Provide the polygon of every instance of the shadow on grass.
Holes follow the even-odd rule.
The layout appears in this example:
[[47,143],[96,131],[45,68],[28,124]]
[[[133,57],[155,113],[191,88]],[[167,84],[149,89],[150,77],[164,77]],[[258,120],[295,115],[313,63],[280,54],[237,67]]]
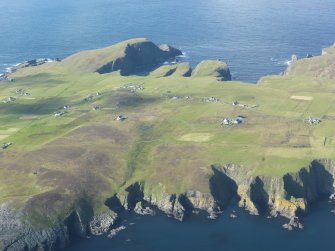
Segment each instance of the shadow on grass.
[[39,115],[50,114],[54,112],[61,107],[66,103],[66,99],[65,98],[57,97],[52,97],[50,98],[43,99],[41,100],[37,100],[37,102],[30,104],[25,104],[16,102],[7,104],[0,104],[0,114],[5,114],[3,115],[12,114],[16,114],[21,115],[30,114]]
[[66,82],[62,80],[59,79],[65,75],[59,74],[40,73],[38,74],[21,77],[16,78],[14,83],[18,82],[18,83],[22,82],[25,86],[43,84],[50,85],[61,84]]

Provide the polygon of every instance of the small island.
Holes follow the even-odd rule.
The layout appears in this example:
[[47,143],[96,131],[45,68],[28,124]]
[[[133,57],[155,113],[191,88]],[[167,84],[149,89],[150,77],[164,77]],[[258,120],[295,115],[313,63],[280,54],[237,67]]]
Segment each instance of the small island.
[[202,61],[193,69],[188,62],[178,62],[181,51],[167,44],[157,45],[143,38],[129,40],[101,49],[80,52],[61,60],[32,60],[13,67],[11,74],[1,74],[1,121],[0,136],[2,147],[0,157],[0,250],[53,250],[65,248],[73,238],[104,234],[112,236],[122,230],[117,224],[120,211],[129,210],[141,214],[154,214],[153,207],[182,222],[193,211],[204,211],[213,219],[226,212],[232,218],[238,217],[225,209],[235,201],[252,215],[267,214],[272,217],[281,216],[288,218],[285,229],[303,228],[298,217],[308,214],[311,205],[324,198],[334,199],[335,187],[335,118],[333,96],[335,89],[335,46],[323,50],[322,55],[292,61],[286,72],[280,75],[263,77],[257,84],[233,81],[227,64],[219,59]]

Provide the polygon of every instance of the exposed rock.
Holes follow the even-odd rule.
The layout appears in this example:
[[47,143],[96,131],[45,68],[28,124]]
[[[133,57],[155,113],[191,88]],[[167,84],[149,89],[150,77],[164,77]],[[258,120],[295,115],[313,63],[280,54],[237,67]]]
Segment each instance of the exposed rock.
[[143,203],[142,202],[138,202],[135,207],[134,210],[135,213],[142,215],[151,215],[151,216],[155,215],[155,213],[153,209],[152,209],[148,206],[143,206]]
[[[309,167],[303,168],[298,173],[289,173],[281,177],[252,176],[252,170],[236,165],[213,166],[213,173],[209,181],[210,193],[205,193],[195,190],[189,190],[178,195],[167,193],[164,185],[160,183],[137,182],[130,186],[123,192],[115,195],[106,201],[106,205],[116,212],[127,209],[143,214],[152,214],[153,212],[149,205],[155,205],[162,211],[178,220],[182,221],[188,213],[195,211],[207,211],[210,218],[215,219],[230,202],[235,197],[240,197],[239,204],[252,214],[259,214],[269,212],[274,217],[281,215],[290,219],[288,223],[283,225],[286,230],[302,229],[303,225],[299,222],[298,215],[307,211],[310,204],[322,198],[333,198],[334,191],[335,162],[331,160],[314,160]],[[116,216],[113,212],[95,216],[87,203],[80,202],[76,209],[67,218],[64,224],[50,228],[42,229],[36,229],[24,221],[21,214],[5,205],[0,206],[0,248],[11,250],[28,250],[43,249],[51,250],[62,248],[68,244],[71,236],[80,236],[84,237],[89,234],[98,235],[108,233],[110,238],[125,228],[122,226],[112,230],[116,220]],[[231,212],[229,218],[237,218],[236,212]]]
[[159,199],[154,196],[150,196],[146,198],[147,201],[153,205],[157,206],[160,210],[167,214],[172,216],[176,219],[180,221],[182,221],[183,220],[185,215],[185,211],[184,207],[180,204],[176,195],[171,195],[165,194]]
[[7,205],[3,204],[0,207],[0,250],[11,250],[15,251],[24,250],[56,250],[65,248],[68,245],[69,241],[68,231],[66,226],[57,226],[48,228],[40,229],[36,229],[24,220],[24,215],[18,212]]
[[71,56],[63,60],[62,64],[75,70],[87,72],[97,72],[101,74],[109,73],[119,71],[121,75],[125,76],[141,72],[150,70],[168,60],[182,54],[183,53],[179,50],[167,45],[162,45],[160,48],[152,42],[146,39],[141,38],[139,39],[131,39],[109,47],[101,49],[81,52]]
[[284,74],[292,76],[309,76],[319,78],[329,78],[331,79],[335,78],[335,44],[332,47],[324,49],[321,56],[312,56],[314,57],[307,56],[305,59],[297,60],[293,63],[291,62]]
[[182,55],[182,52],[180,50],[173,47],[167,44],[162,44],[158,47],[166,54],[166,58],[171,59],[176,57]]
[[294,229],[302,229],[305,227],[299,222],[299,218],[297,217],[292,217],[288,223],[284,224],[283,225],[282,227],[287,230],[290,231],[292,231]]
[[238,218],[238,217],[235,210],[234,210],[230,213],[229,217],[232,219],[234,219]]
[[[23,213],[15,210],[6,204],[2,204],[0,207],[0,250],[11,250],[15,251],[26,250],[58,250],[63,249],[69,244],[72,237],[85,237],[90,234],[95,235],[101,235],[109,232],[113,226],[117,218],[116,214],[112,212],[95,216],[92,220],[91,220],[83,215],[88,213],[83,211],[80,215],[76,210],[72,212],[63,223],[59,223],[52,227],[38,227],[34,226],[28,221]],[[86,210],[83,206],[82,210]]]
[[92,235],[100,235],[108,233],[108,232],[115,223],[117,219],[117,215],[114,213],[106,213],[94,217],[92,221],[89,224],[89,230]]
[[10,73],[12,73],[18,70],[23,68],[39,66],[48,63],[55,62],[55,61],[59,62],[61,60],[57,59],[53,60],[53,59],[46,58],[42,58],[40,59],[35,59],[26,61],[22,63],[21,63],[9,68],[8,71]]
[[218,166],[213,166],[213,175],[209,181],[211,193],[205,193],[195,190],[190,190],[178,195],[165,193],[167,192],[163,184],[150,184],[141,182],[133,185],[127,189],[128,194],[125,198],[120,197],[123,202],[121,204],[126,208],[132,208],[137,206],[136,203],[144,201],[156,206],[165,213],[179,220],[183,220],[186,214],[195,210],[200,210],[208,212],[211,217],[215,218],[219,212],[227,207],[233,197],[240,197],[239,205],[254,215],[269,212],[271,216],[276,217],[279,215],[290,218],[307,212],[309,204],[315,202],[320,198],[327,197],[334,193],[334,179],[335,165],[333,161],[326,160],[312,161],[310,166],[302,169],[296,173],[289,173],[281,177],[259,176],[254,177],[250,174],[246,173],[246,170],[253,171],[244,167],[232,165]]
[[121,226],[119,227],[118,227],[114,229],[112,229],[109,233],[107,237],[109,238],[113,238],[115,236],[121,231],[126,229],[126,228],[125,226]]
[[[280,215],[289,218],[306,212],[309,204],[315,202],[319,199],[328,197],[334,193],[334,179],[335,165],[334,161],[328,160],[314,160],[309,167],[303,168],[298,173],[289,173],[281,177],[274,177],[258,176],[254,177],[243,174],[245,168],[239,166],[229,165],[217,168],[217,171],[223,173],[233,180],[237,185],[237,193],[240,198],[239,205],[249,211],[251,214],[256,215],[269,210],[272,216]],[[250,176],[247,179],[242,178]]]
[[199,191],[187,191],[184,195],[184,204],[185,202],[188,208],[196,209],[204,211],[206,211],[210,214],[218,209],[217,206],[216,202],[214,198],[211,194],[207,193],[202,193]]

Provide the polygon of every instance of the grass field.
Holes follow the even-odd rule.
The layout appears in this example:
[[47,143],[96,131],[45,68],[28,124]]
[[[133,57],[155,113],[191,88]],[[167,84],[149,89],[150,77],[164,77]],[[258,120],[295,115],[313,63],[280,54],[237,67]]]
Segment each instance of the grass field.
[[[16,97],[13,103],[0,103],[0,139],[2,143],[11,142],[12,146],[0,152],[0,202],[10,202],[16,205],[26,203],[36,206],[47,203],[51,208],[64,199],[70,201],[84,194],[95,198],[98,202],[138,180],[145,180],[163,183],[169,191],[177,193],[192,189],[208,191],[208,176],[211,171],[211,165],[217,163],[224,164],[233,163],[247,167],[255,175],[279,176],[307,165],[314,159],[335,157],[335,81],[330,78],[315,78],[297,74],[264,77],[259,85],[232,81],[222,82],[211,76],[193,77],[181,77],[189,66],[181,65],[176,74],[162,77],[170,69],[167,65],[147,76],[135,76],[123,77],[113,74],[82,73],[68,69],[67,64],[56,62],[20,70],[13,75],[15,82],[1,82],[0,97]],[[232,118],[245,116],[244,124],[222,125],[222,120],[227,117]],[[304,121],[310,117],[320,118],[322,122],[317,125],[309,125]],[[31,94],[28,98],[15,93],[21,87]],[[55,117],[53,113],[64,110],[63,105],[71,106],[62,116]],[[144,87],[133,92],[124,87],[130,84]],[[128,118],[122,122],[114,119],[120,114]],[[219,98],[219,102],[204,102],[211,97]],[[93,105],[100,105],[102,109],[94,111]],[[83,99],[90,95],[94,98],[88,101]],[[244,106],[232,105],[235,100]]]

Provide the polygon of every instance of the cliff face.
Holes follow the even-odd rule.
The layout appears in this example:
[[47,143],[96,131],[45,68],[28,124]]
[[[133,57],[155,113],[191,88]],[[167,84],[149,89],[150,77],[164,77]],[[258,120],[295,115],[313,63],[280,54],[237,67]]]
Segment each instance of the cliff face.
[[149,68],[161,64],[167,60],[175,57],[182,54],[179,50],[167,45],[165,45],[163,50],[158,47],[153,43],[149,41],[142,42],[129,44],[128,43],[124,50],[124,56],[111,61],[97,69],[96,72],[102,74],[116,71],[120,71],[120,75],[126,76]]
[[206,211],[213,219],[228,206],[233,197],[239,198],[239,205],[244,208],[252,214],[257,215],[267,212],[274,216],[279,215],[293,219],[298,215],[307,212],[310,204],[322,198],[328,197],[334,193],[335,189],[334,177],[335,173],[335,162],[331,160],[314,160],[308,167],[302,168],[298,173],[288,173],[281,177],[259,176],[247,176],[243,167],[235,165],[212,165],[213,172],[209,180],[209,192],[205,193],[195,190],[189,190],[180,194],[169,194],[164,185],[141,181],[127,187],[124,191],[114,195],[105,202],[110,211],[101,214],[95,215],[89,204],[81,202],[69,214],[65,221],[57,226],[46,228],[35,228],[29,223],[25,221],[23,215],[7,205],[0,205],[0,250],[54,250],[61,249],[67,246],[73,237],[84,237],[88,235],[95,235],[108,234],[115,226],[117,222],[117,213],[126,210],[141,209],[141,205],[155,206],[160,210],[178,220],[183,221],[188,214],[195,210]]
[[[213,166],[213,174],[209,180],[209,187],[210,193],[205,193],[195,190],[190,190],[180,194],[168,194],[163,184],[154,185],[143,182],[136,183],[127,189],[127,193],[122,195],[116,195],[115,199],[121,207],[129,210],[133,209],[137,202],[144,201],[155,206],[167,214],[174,216],[177,220],[183,220],[186,214],[194,209],[206,211],[213,217],[218,213],[226,208],[230,202],[234,197],[239,198],[239,205],[247,210],[252,214],[256,215],[267,212],[274,216],[279,215],[290,218],[307,212],[310,204],[320,199],[328,197],[334,193],[335,181],[334,183],[335,167],[335,162],[330,160],[315,160],[308,167],[302,168],[298,173],[288,173],[281,177],[259,176],[246,176],[241,174],[246,170],[242,167],[233,165],[218,166],[220,165]],[[115,206],[111,209],[117,209]]]
[[329,48],[323,49],[321,56],[317,56],[308,58],[301,59],[292,61],[288,68],[285,72],[286,75],[295,76],[311,76],[316,78],[320,78],[335,79],[335,44]]
[[36,227],[26,220],[24,214],[14,209],[7,205],[0,205],[0,250],[12,251],[25,250],[61,250],[68,246],[73,238],[80,237],[85,237],[91,235],[100,235],[109,233],[117,222],[117,214],[111,211],[93,216],[87,218],[87,211],[91,211],[93,209],[85,207],[74,209],[63,222],[58,223],[54,226],[46,227]]
[[328,197],[334,193],[334,176],[335,166],[333,161],[329,160],[316,160],[311,163],[309,167],[303,168],[297,173],[289,173],[281,177],[272,177],[260,176],[252,177],[247,180],[239,181],[237,193],[240,198],[240,206],[245,207],[252,214],[258,214],[265,211],[269,211],[273,215],[281,215],[289,218],[306,212],[310,203],[312,203],[322,198]]
[[146,39],[131,39],[109,47],[101,49],[81,52],[73,55],[63,60],[61,64],[66,67],[79,71],[88,72],[97,72],[102,74],[119,71],[122,76],[126,76],[144,71],[149,71],[158,66],[169,59],[173,59],[177,56],[182,55],[181,51],[168,45],[164,44],[159,47],[152,42]]
[[0,206],[0,250],[54,250],[61,249],[65,248],[69,241],[69,237],[68,230],[66,226],[56,226],[51,228],[37,229],[33,228],[29,223],[24,220],[24,216],[9,206],[4,204]]

